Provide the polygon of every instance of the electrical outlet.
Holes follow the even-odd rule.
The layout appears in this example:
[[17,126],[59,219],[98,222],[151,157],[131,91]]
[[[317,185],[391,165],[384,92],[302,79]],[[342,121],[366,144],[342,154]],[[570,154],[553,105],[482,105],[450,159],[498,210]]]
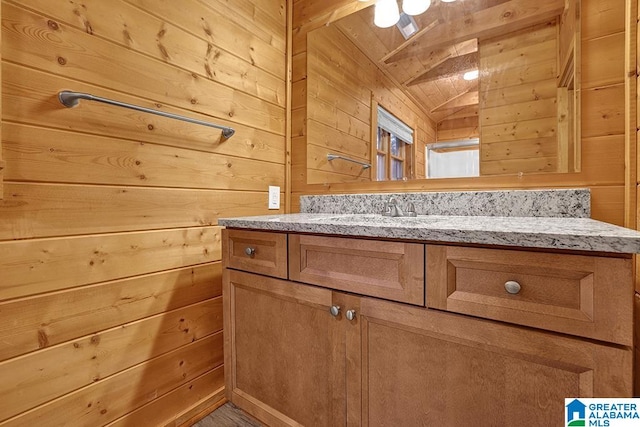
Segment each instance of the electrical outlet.
[[280,209],[280,187],[278,186],[269,186],[269,191],[268,208],[271,209]]

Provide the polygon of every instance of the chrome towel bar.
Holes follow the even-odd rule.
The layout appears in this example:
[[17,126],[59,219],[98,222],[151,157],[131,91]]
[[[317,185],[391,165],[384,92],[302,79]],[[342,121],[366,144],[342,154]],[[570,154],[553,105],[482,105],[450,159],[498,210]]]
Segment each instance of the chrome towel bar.
[[346,157],[340,155],[332,154],[327,154],[327,161],[331,161],[335,159],[340,159],[351,162],[356,163],[361,165],[363,169],[367,169],[371,167],[372,166],[368,163],[363,162]]
[[86,93],[70,91],[62,91],[58,93],[58,100],[66,107],[71,108],[78,105],[80,99],[101,102],[107,104],[139,111],[195,124],[221,129],[223,137],[227,139],[234,135],[235,130],[232,128],[211,123],[187,117],[161,111],[139,106],[101,97]]

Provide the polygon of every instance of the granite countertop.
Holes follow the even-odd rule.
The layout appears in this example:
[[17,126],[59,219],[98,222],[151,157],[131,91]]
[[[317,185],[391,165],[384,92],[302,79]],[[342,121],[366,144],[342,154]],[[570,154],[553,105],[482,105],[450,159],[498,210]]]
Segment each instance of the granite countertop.
[[640,253],[640,232],[587,218],[527,217],[473,216],[457,216],[421,215],[417,217],[384,217],[378,214],[355,214],[301,213],[295,214],[274,215],[220,219],[219,224],[227,227],[291,232],[415,240],[438,242],[465,243],[540,248],[623,253]]
[[[414,240],[429,242],[444,242],[619,253],[640,253],[640,232],[590,219],[590,191],[586,189],[552,189],[548,190],[517,190],[372,194],[301,196],[301,209],[303,213],[220,219],[219,224],[227,227],[275,231]],[[389,198],[394,198],[400,206],[415,205],[418,217],[385,217],[380,214]]]

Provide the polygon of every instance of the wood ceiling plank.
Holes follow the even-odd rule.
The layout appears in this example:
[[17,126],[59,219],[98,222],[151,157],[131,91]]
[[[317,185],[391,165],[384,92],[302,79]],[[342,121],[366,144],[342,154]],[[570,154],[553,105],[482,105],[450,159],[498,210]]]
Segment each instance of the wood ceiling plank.
[[444,116],[443,120],[450,120],[462,118],[473,117],[479,117],[479,107],[476,103],[476,105],[472,105],[448,111],[446,116]]
[[[424,70],[428,70],[436,67],[448,59],[478,51],[477,39],[473,39],[432,51],[430,54],[422,57],[410,57],[409,60],[418,60],[422,66],[418,72],[413,72],[411,78],[403,81],[403,85],[407,86],[412,81],[424,73]],[[397,64],[404,67],[407,62],[406,59],[392,64],[393,65]]]
[[539,0],[534,3],[529,0],[511,0],[511,1],[492,7],[478,11],[471,15],[461,16],[435,27],[428,32],[428,38],[422,37],[406,48],[387,59],[387,63],[411,56],[428,54],[429,52],[447,45],[475,38],[484,38],[506,33],[550,19],[560,15],[564,9],[564,0]]
[[293,25],[293,30],[294,40],[298,40],[297,45],[306,39],[306,34],[316,29],[330,24],[337,21],[342,18],[352,16],[357,12],[374,4],[373,0],[362,2],[351,0],[322,0],[305,2],[301,7],[294,8]]
[[471,91],[459,95],[449,100],[433,109],[432,112],[437,112],[447,110],[478,104],[478,91]]
[[435,19],[426,26],[418,31],[415,35],[406,40],[397,47],[390,52],[379,60],[386,63],[386,60],[407,47],[415,44],[415,39],[421,37],[429,31],[442,23],[442,21],[438,19]]

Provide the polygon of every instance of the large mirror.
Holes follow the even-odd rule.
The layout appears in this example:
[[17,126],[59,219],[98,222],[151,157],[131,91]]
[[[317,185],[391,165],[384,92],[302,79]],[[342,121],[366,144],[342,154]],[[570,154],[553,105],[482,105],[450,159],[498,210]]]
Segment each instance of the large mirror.
[[562,172],[574,172],[580,169],[579,142],[580,0],[433,0],[425,12],[415,16],[403,15],[397,25],[383,29],[374,25],[374,7],[368,7],[308,33],[306,41],[306,148],[308,184],[343,182]]

